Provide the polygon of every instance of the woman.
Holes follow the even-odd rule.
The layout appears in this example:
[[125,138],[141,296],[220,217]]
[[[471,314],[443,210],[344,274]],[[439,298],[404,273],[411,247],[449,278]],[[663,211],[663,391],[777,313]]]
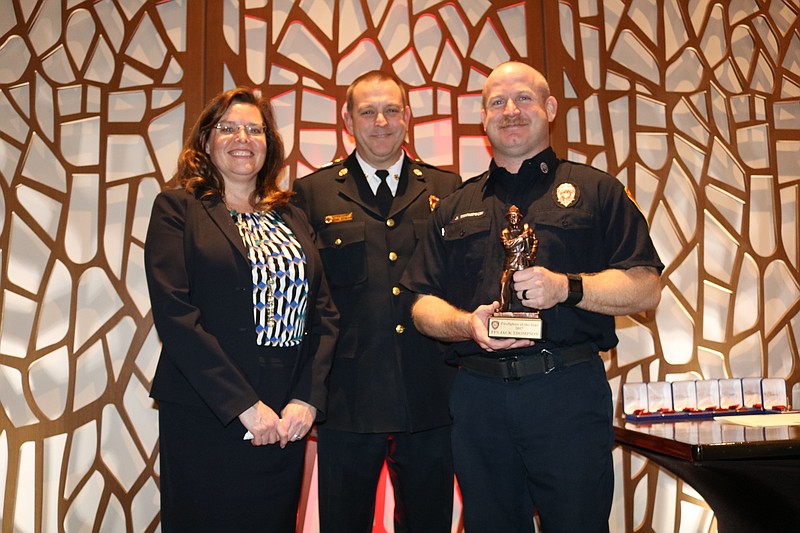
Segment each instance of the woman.
[[171,183],[175,186],[156,197],[145,245],[145,262],[154,322],[164,345],[150,393],[159,405],[162,531],[294,532],[302,476],[306,435],[325,404],[325,382],[330,366],[338,315],[332,303],[306,218],[289,200],[292,193],[279,188],[276,181],[283,163],[283,143],[276,129],[270,103],[241,88],[221,93],[210,102],[190,132]]

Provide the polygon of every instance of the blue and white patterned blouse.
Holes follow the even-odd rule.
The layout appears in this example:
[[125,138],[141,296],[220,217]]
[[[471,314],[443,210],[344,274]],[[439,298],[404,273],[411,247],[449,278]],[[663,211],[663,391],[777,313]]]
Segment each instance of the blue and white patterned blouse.
[[258,345],[286,347],[298,345],[301,341],[304,331],[308,294],[308,281],[306,273],[306,255],[293,233],[278,214],[272,211],[266,212],[239,213],[231,210],[231,215],[244,242],[252,269],[254,316]]

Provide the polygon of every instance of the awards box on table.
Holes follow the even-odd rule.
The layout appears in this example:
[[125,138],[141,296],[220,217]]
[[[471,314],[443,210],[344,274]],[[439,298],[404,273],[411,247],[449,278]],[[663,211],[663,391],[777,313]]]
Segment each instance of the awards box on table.
[[764,414],[784,412],[788,410],[785,379],[780,378],[738,378],[667,382],[633,382],[623,384],[623,412],[626,420],[633,422],[653,422],[747,414]]

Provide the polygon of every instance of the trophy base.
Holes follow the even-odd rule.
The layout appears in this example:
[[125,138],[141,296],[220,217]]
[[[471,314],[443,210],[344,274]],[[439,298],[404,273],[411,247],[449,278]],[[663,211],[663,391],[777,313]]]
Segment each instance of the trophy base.
[[490,338],[511,338],[541,340],[543,337],[543,321],[539,316],[539,312],[497,312],[490,317],[488,323],[488,333]]

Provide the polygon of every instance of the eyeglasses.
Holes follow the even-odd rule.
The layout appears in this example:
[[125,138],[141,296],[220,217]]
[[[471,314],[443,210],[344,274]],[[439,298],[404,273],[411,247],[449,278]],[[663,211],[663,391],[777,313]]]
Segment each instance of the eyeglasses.
[[220,122],[213,127],[218,130],[223,135],[232,135],[236,134],[244,128],[248,136],[254,136],[263,135],[265,132],[266,124],[237,124],[230,122]]

